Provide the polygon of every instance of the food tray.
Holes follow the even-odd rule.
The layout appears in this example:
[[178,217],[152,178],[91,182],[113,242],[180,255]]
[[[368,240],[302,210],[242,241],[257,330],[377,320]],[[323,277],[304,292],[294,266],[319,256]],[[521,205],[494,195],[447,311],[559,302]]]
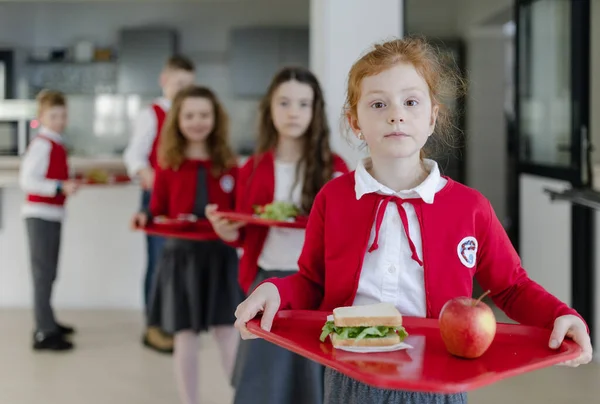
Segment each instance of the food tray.
[[218,240],[219,238],[214,231],[208,220],[203,219],[197,220],[170,218],[154,221],[146,226],[138,229],[148,234],[170,238],[178,238],[199,241]]
[[450,393],[464,392],[485,386],[507,378],[558,364],[578,357],[581,351],[578,345],[567,339],[557,351],[548,347],[550,330],[514,324],[498,323],[495,339],[487,352],[478,359],[461,359],[448,353],[441,338],[437,319],[403,317],[403,324],[409,335],[404,341],[413,348],[391,352],[379,353],[354,353],[333,348],[329,339],[322,343],[319,339],[322,327],[331,313],[310,311],[280,311],[276,316],[271,332],[260,329],[258,318],[248,322],[248,329],[254,334],[284,348],[336,370],[354,379],[379,388],[425,392]]
[[233,221],[237,221],[255,225],[271,227],[305,229],[308,221],[308,218],[301,216],[285,221],[281,221],[261,218],[255,215],[236,212],[219,212],[220,215],[225,218]]

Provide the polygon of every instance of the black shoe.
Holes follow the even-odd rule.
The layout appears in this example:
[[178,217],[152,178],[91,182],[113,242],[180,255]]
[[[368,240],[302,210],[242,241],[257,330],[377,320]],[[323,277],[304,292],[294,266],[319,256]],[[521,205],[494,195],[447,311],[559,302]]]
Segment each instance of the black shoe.
[[73,344],[65,339],[64,335],[60,334],[61,333],[45,334],[40,332],[36,332],[34,336],[33,349],[36,350],[42,350],[63,351],[70,350],[74,348]]
[[75,333],[76,332],[74,328],[70,326],[65,325],[57,324],[58,330],[59,333],[63,335],[71,335]]

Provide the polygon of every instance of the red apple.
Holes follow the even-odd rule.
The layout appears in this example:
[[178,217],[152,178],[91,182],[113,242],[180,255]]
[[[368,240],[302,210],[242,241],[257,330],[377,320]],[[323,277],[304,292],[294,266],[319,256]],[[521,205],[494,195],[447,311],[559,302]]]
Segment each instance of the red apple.
[[477,358],[484,354],[491,344],[495,336],[496,330],[496,320],[493,312],[490,307],[480,300],[491,291],[487,291],[479,299],[475,299],[468,297],[459,297],[449,300],[443,307],[440,313],[439,320],[440,331],[442,339],[449,353],[456,356],[470,359]]

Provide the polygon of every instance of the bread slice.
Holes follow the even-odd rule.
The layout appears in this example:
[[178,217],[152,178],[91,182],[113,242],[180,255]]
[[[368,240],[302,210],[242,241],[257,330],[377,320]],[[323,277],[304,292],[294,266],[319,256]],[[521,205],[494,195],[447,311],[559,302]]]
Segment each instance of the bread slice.
[[360,340],[352,339],[345,339],[339,338],[338,334],[331,334],[331,339],[333,347],[346,346],[353,346],[374,347],[389,346],[398,344],[401,342],[398,334],[394,333],[389,333],[386,337],[374,338],[364,338]]
[[340,307],[333,310],[334,322],[335,326],[340,327],[365,327],[378,326],[397,327],[402,326],[402,316],[392,303],[379,303],[375,304],[360,306]]

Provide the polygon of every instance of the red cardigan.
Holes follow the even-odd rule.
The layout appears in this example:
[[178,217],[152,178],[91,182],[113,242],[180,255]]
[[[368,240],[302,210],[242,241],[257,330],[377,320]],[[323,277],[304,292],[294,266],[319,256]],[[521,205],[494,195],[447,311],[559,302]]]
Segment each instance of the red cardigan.
[[201,160],[185,160],[177,170],[157,168],[154,185],[150,203],[150,212],[153,217],[163,215],[171,217],[175,217],[180,214],[189,214],[193,211],[196,198],[198,173],[201,167],[205,169],[208,198],[207,202],[217,204],[220,210],[229,211],[233,210],[235,203],[236,187],[238,168],[234,167],[219,176],[214,176],[210,171],[212,162]]
[[[238,182],[236,202],[236,211],[244,213],[254,213],[254,206],[261,206],[273,202],[275,186],[274,157],[273,152],[268,152],[258,156],[253,156],[240,168]],[[268,227],[248,225],[240,230],[240,235],[237,241],[231,244],[244,250],[239,265],[239,283],[243,290],[248,293],[258,273],[258,261],[269,231]],[[333,160],[334,177],[347,173],[348,169],[344,161],[341,157],[334,155]]]
[[[418,203],[414,204],[421,225],[427,317],[437,319],[444,304],[455,296],[472,296],[473,278],[486,290],[491,290],[492,301],[511,318],[523,324],[551,328],[555,319],[561,315],[578,314],[528,277],[519,258],[488,200],[478,192],[448,178],[446,186],[436,194],[434,204]],[[339,306],[352,305],[357,291],[362,264],[379,203],[383,196],[372,193],[356,200],[354,173],[350,173],[328,183],[317,196],[308,222],[304,247],[299,260],[299,272],[286,278],[268,280],[276,285],[281,296],[281,309],[316,309],[330,311]],[[468,251],[474,247],[476,259],[474,265],[469,264]]]

